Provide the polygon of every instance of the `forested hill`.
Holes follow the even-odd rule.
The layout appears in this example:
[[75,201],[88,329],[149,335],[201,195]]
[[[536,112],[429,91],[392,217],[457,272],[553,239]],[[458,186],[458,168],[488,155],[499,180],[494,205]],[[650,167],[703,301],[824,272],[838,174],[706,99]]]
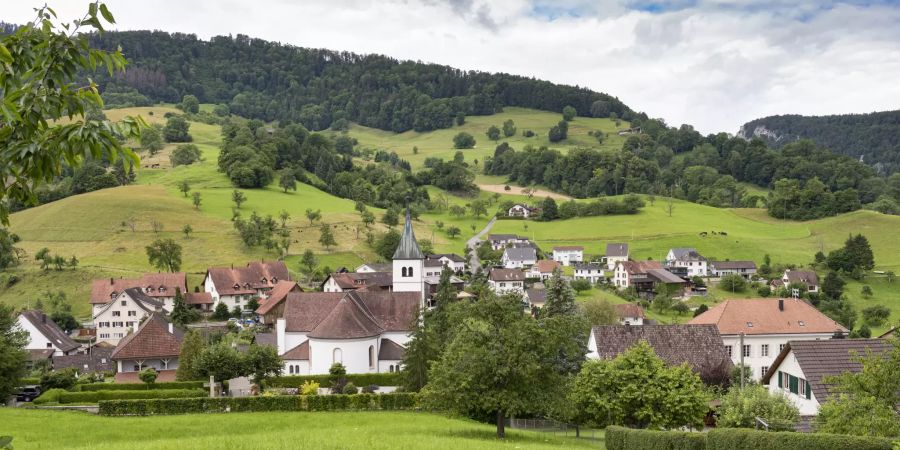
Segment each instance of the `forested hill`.
[[234,37],[219,36],[205,42],[194,35],[149,31],[107,32],[92,38],[92,45],[112,50],[120,45],[129,63],[128,71],[111,79],[104,73],[93,74],[109,104],[117,106],[137,106],[144,102],[180,102],[183,95],[194,94],[201,102],[227,105],[233,113],[250,118],[299,122],[311,130],[321,130],[342,119],[381,129],[401,132],[412,129],[424,131],[450,127],[467,115],[490,115],[507,106],[517,106],[559,112],[567,105],[574,106],[579,114],[607,117],[612,113],[627,120],[634,112],[615,97],[583,88],[556,84],[515,75],[465,71],[442,65],[398,60],[383,56],[296,47],[238,35]]
[[900,110],[861,114],[854,114],[823,116],[782,115],[760,118],[742,125],[739,135],[748,139],[755,137],[763,139],[772,147],[781,147],[791,142],[801,139],[809,139],[821,146],[840,154],[858,158],[875,167],[876,171],[885,176],[900,170]]

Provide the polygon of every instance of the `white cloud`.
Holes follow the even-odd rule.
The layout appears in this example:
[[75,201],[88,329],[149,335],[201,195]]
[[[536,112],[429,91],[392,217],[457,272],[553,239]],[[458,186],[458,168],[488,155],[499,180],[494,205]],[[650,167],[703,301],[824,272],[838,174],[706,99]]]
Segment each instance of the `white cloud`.
[[[441,63],[461,68],[506,72],[584,86],[615,95],[633,108],[664,119],[671,124],[691,123],[703,132],[734,131],[745,121],[772,114],[828,114],[896,109],[900,101],[900,10],[885,2],[864,6],[827,2],[797,4],[786,0],[770,0],[763,3],[737,0],[662,1],[663,11],[644,12],[650,2],[602,0],[598,1],[452,0],[342,0],[293,2],[286,0],[218,0],[142,2],[107,0],[122,29],[156,29],[193,33],[205,38],[221,34],[242,34],[303,46],[385,54],[399,58]],[[0,0],[6,21],[24,22],[43,1]],[[87,3],[69,0],[56,7],[62,17],[73,18],[81,14]]]

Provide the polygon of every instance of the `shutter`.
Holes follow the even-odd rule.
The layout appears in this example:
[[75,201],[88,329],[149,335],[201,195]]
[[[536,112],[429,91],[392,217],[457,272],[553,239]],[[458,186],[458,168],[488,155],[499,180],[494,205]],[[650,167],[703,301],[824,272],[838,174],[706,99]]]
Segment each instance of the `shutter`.
[[799,381],[797,377],[790,375],[789,378],[789,384],[790,392],[795,393],[793,394],[798,394],[799,385],[798,381]]
[[804,382],[806,386],[805,391],[806,399],[811,399],[811,386],[808,381],[804,380]]
[[783,378],[781,370],[780,372],[779,370],[777,374],[778,380],[778,386],[779,388],[783,388]]

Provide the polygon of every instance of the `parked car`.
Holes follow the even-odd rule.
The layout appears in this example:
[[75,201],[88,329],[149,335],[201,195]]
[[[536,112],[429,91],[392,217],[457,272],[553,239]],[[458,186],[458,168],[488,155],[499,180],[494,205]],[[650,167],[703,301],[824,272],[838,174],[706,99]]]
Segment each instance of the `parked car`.
[[36,398],[41,395],[41,387],[38,385],[28,385],[20,388],[16,395],[16,400],[19,402],[32,402]]

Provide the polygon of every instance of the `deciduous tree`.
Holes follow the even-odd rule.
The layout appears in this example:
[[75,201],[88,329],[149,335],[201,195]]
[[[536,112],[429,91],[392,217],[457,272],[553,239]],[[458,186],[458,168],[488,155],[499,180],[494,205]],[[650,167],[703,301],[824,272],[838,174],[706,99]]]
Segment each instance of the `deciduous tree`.
[[180,269],[182,261],[182,247],[171,239],[157,239],[150,245],[146,247],[146,252],[148,257],[149,263],[158,269],[170,272],[176,272]]

